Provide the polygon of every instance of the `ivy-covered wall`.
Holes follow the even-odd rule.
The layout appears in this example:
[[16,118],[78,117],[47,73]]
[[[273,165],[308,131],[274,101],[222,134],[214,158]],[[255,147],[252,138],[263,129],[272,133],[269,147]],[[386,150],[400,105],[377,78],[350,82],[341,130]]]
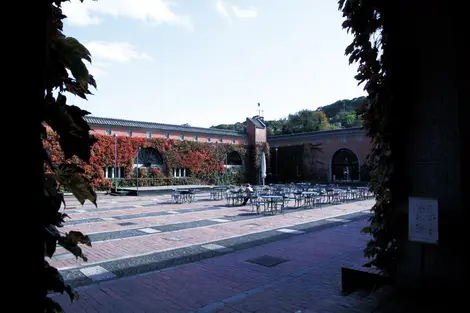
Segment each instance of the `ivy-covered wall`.
[[[230,183],[243,183],[247,181],[247,170],[252,166],[259,168],[259,162],[251,162],[250,158],[252,149],[243,145],[229,144],[217,144],[169,139],[155,138],[117,137],[117,167],[124,169],[123,177],[127,178],[129,182],[135,182],[134,162],[139,148],[155,148],[162,157],[164,165],[164,172],[157,169],[150,171],[141,170],[140,175],[149,178],[153,178],[154,185],[167,185],[193,183],[215,184],[227,182],[226,176],[230,176]],[[111,187],[111,180],[105,178],[103,168],[115,166],[114,140],[113,136],[94,135],[99,140],[93,145],[89,164],[83,164],[79,159],[64,160],[63,154],[61,150],[55,133],[48,131],[44,144],[45,149],[51,152],[51,160],[56,163],[65,162],[73,162],[81,164],[84,168],[87,176],[91,179],[94,188],[98,190],[105,190]],[[234,173],[224,167],[224,161],[230,152],[237,152],[242,160],[243,168]],[[174,179],[172,175],[175,168],[183,168],[188,169],[191,177]],[[254,154],[258,155],[262,148],[256,146]]]

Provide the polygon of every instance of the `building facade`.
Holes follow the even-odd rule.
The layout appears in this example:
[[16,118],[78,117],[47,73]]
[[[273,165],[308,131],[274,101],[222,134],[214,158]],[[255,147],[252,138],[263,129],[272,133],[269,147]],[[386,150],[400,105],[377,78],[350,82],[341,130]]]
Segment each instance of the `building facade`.
[[271,158],[270,167],[273,180],[281,182],[294,181],[368,181],[368,175],[367,167],[365,165],[367,157],[372,148],[371,142],[362,129],[358,128],[343,129],[267,137],[271,150]]
[[[211,128],[194,127],[186,124],[182,125],[176,125],[89,116],[86,119],[92,129],[92,133],[108,136],[123,137],[155,138],[186,141],[203,142],[213,144],[243,145],[247,147],[268,146],[268,182],[323,181],[359,181],[368,179],[364,166],[365,160],[371,148],[370,142],[363,131],[357,128],[275,136],[268,137],[266,125],[261,116],[256,116],[246,119],[246,128],[244,132]],[[164,169],[165,165],[160,155],[148,149],[142,149],[135,158],[134,167],[148,167]],[[252,149],[247,161],[243,161],[235,155],[226,155],[224,166],[231,168],[244,168],[248,173],[256,171],[256,149]],[[105,178],[123,177],[121,172],[115,172],[112,167],[103,169]],[[190,174],[181,169],[173,168],[169,176],[178,177],[185,177]],[[257,183],[255,172],[249,180]]]

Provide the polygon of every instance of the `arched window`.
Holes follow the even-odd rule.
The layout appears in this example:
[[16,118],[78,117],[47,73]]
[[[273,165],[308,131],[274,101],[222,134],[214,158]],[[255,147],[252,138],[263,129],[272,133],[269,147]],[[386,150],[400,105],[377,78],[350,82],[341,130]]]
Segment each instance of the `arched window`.
[[359,162],[358,158],[354,152],[349,149],[340,149],[334,153],[331,164],[332,180],[341,181],[354,181],[359,180]]

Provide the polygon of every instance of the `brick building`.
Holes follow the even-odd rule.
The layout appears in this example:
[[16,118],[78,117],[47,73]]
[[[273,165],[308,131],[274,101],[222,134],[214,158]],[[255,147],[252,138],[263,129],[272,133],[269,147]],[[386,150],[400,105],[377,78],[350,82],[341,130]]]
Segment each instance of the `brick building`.
[[[182,125],[176,125],[89,116],[85,118],[95,133],[103,135],[169,139],[198,141],[216,144],[221,143],[230,144],[253,145],[269,142],[270,150],[270,157],[268,161],[268,182],[307,181],[317,180],[324,181],[353,181],[366,180],[363,164],[367,155],[371,148],[371,144],[362,130],[357,128],[275,136],[268,137],[266,126],[261,115],[246,119],[246,129],[242,132],[210,128],[194,127],[186,124]],[[164,167],[163,160],[157,156],[151,157],[146,155],[144,150],[136,160],[136,166],[142,166],[148,163],[156,167]],[[243,166],[247,169],[254,169],[253,164],[243,164],[235,157],[228,156],[226,166],[232,167]],[[114,174],[113,169],[105,169],[105,178],[112,178]],[[173,177],[184,177],[186,173],[174,172]]]
[[361,181],[368,180],[367,168],[364,166],[366,158],[372,147],[369,139],[366,135],[364,131],[359,128],[343,129],[286,135],[272,136],[267,138],[271,149],[270,168],[273,181]]

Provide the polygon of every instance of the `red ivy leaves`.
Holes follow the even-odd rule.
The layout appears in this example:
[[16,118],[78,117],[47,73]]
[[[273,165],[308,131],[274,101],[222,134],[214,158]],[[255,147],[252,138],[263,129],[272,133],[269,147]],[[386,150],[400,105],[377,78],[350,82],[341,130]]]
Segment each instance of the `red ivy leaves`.
[[[135,158],[138,148],[155,148],[161,155],[165,165],[166,173],[161,173],[159,169],[155,169],[151,174],[156,177],[165,174],[172,173],[172,169],[177,168],[187,168],[193,177],[199,178],[211,172],[223,173],[225,155],[230,152],[237,151],[242,158],[246,157],[246,151],[244,146],[223,144],[218,145],[206,143],[187,141],[166,140],[161,138],[151,138],[153,139],[130,137],[117,137],[117,166],[124,169],[124,174],[127,178],[132,172]],[[47,138],[44,142],[45,148],[51,152],[51,158],[53,162],[63,162],[78,163],[84,167],[86,175],[91,179],[94,186],[106,187],[110,184],[109,180],[104,179],[104,173],[103,168],[108,167],[114,167],[115,160],[114,149],[114,137],[110,136],[95,135],[98,140],[93,146],[89,165],[75,158],[71,160],[64,160],[62,152],[56,136],[52,131],[48,131]]]

